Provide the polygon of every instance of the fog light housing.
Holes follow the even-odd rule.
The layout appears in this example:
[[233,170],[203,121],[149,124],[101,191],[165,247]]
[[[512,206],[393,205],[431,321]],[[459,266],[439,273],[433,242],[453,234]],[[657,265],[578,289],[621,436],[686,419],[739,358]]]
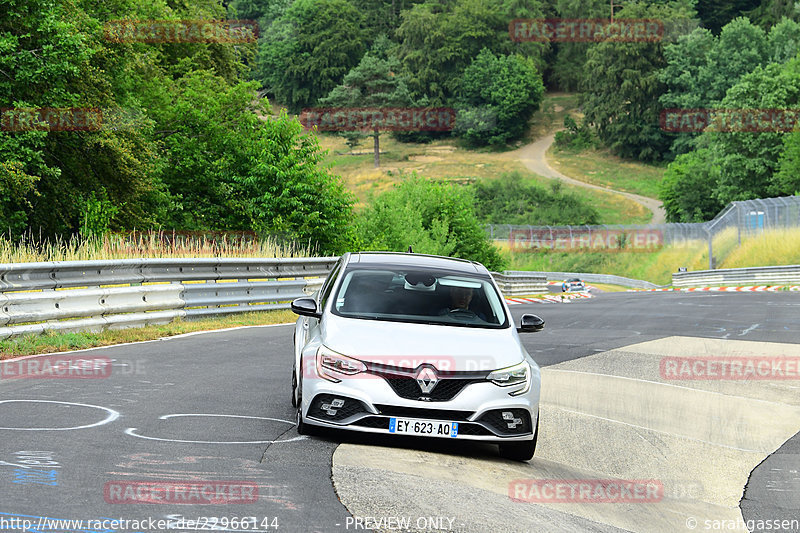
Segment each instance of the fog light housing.
[[335,398],[329,403],[325,403],[321,405],[321,409],[326,412],[329,416],[335,416],[337,413],[339,408],[343,407],[345,405],[345,401],[339,398]]

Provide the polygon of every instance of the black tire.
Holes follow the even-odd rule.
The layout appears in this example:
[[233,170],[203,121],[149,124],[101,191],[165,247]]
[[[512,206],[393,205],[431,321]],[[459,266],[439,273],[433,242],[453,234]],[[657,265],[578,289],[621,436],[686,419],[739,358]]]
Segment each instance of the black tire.
[[296,370],[294,367],[292,371],[291,384],[292,384],[291,389],[291,406],[297,408],[298,405],[296,396],[297,392],[297,377]]
[[[305,436],[315,435],[318,433],[316,427],[305,423],[302,418],[302,375],[301,373],[297,387],[296,406],[296,419],[297,433],[300,435],[307,435]],[[301,362],[301,369],[302,367],[302,360]]]
[[[293,365],[291,383],[292,388],[291,395],[291,405],[296,408],[297,406],[296,392],[297,388],[297,376],[296,369]],[[293,346],[297,345],[296,344],[296,330],[293,334]]]
[[499,445],[499,455],[504,458],[517,461],[527,461],[533,458],[537,444],[539,432],[539,418],[537,412],[537,418],[536,429],[533,440],[527,441],[521,441],[508,443]]

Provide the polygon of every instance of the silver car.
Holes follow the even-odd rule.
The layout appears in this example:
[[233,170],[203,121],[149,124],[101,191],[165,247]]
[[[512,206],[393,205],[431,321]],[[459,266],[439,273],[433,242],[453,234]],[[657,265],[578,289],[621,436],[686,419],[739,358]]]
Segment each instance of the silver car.
[[518,461],[532,458],[537,442],[540,387],[540,368],[522,346],[518,333],[540,331],[545,322],[534,315],[522,315],[519,327],[513,327],[510,311],[486,267],[478,263],[464,260],[408,253],[348,253],[341,257],[314,298],[299,298],[292,303],[292,310],[300,316],[294,333],[295,359],[292,377],[292,403],[297,409],[297,430],[303,434],[330,428],[394,435],[406,435],[499,443],[500,455]]

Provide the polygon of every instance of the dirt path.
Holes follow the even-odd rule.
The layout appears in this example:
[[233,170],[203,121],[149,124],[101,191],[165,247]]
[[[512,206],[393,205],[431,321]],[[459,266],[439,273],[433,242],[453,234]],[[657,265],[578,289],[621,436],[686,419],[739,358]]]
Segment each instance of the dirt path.
[[650,224],[660,224],[666,222],[665,212],[661,206],[661,201],[628,192],[619,191],[577,180],[566,176],[550,166],[547,161],[546,152],[554,141],[554,133],[550,133],[534,142],[523,147],[513,152],[526,167],[537,174],[549,178],[557,178],[569,184],[603,191],[621,195],[640,204],[653,213]]

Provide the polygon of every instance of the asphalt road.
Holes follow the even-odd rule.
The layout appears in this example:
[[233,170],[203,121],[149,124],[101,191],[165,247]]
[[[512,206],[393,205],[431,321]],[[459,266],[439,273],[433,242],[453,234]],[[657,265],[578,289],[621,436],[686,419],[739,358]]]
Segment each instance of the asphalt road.
[[[291,326],[277,326],[224,331],[82,352],[88,358],[110,358],[113,362],[111,376],[100,379],[0,379],[0,530],[22,531],[10,520],[23,518],[37,525],[42,518],[89,520],[125,518],[129,520],[199,518],[206,529],[274,531],[329,531],[354,530],[351,516],[337,498],[331,483],[331,456],[340,439],[366,443],[375,437],[302,438],[296,435],[290,402]],[[523,336],[526,347],[542,367],[639,342],[675,335],[791,343],[800,343],[800,301],[796,293],[605,293],[596,298],[564,304],[512,305],[515,319],[525,312],[536,312],[548,322],[544,332]],[[228,484],[214,504],[195,494],[192,505],[171,503],[129,503],[135,493],[130,482],[170,483],[188,481],[211,483],[216,487]],[[764,487],[776,477],[759,473],[769,459],[753,473],[743,508],[746,517],[768,516],[780,502],[764,497]],[[788,444],[784,467],[798,466],[797,434]],[[84,522],[48,531],[114,531]],[[152,524],[130,524],[115,531],[154,531]],[[414,447],[434,450],[442,444],[414,441]],[[250,497],[257,490],[257,502],[244,498],[243,486]],[[173,524],[175,530],[196,530],[183,524]],[[791,479],[781,478],[800,495]],[[484,453],[493,453],[491,446],[483,446]],[[229,520],[239,518],[235,527]]]

